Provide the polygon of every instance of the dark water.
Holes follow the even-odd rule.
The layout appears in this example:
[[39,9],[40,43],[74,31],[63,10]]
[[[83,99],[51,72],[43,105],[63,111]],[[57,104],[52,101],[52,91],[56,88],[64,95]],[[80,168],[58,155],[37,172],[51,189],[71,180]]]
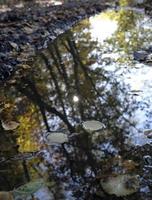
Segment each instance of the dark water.
[[[51,44],[47,49],[40,53],[30,61],[21,67],[5,87],[1,88],[0,99],[0,115],[1,119],[0,134],[1,143],[0,148],[0,191],[13,190],[15,195],[24,198],[31,193],[26,191],[18,192],[18,187],[30,181],[42,179],[44,183],[35,194],[39,199],[47,200],[52,199],[80,200],[85,199],[93,200],[96,199],[141,199],[148,200],[152,199],[152,162],[151,133],[152,125],[151,121],[152,111],[152,75],[151,62],[138,62],[133,59],[133,52],[150,47],[152,39],[152,22],[142,11],[136,10],[120,10],[116,11],[107,11],[91,18],[81,22],[75,27],[61,36]],[[119,177],[125,175],[134,177],[139,174],[139,186],[135,193],[124,197],[118,197],[108,194],[103,188],[101,183],[114,177]],[[65,144],[51,145],[47,140],[46,134],[54,131],[64,133],[68,135],[68,140]],[[100,121],[103,125],[103,129],[97,132],[91,133],[83,129],[82,123],[88,120],[95,120]],[[128,189],[132,189],[136,188],[134,179],[127,183],[124,187]]]

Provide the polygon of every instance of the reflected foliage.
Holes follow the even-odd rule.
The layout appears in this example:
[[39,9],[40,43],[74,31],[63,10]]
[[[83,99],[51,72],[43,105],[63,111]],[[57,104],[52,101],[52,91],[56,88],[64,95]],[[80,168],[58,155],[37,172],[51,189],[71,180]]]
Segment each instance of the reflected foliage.
[[[130,62],[130,58],[133,51],[143,48],[146,48],[151,40],[151,31],[150,27],[146,27],[146,23],[149,19],[145,19],[145,21],[142,20],[142,15],[133,11],[134,10],[128,10],[123,7],[116,12],[114,11],[106,12],[105,17],[109,18],[112,20],[116,20],[118,27],[116,31],[110,39],[107,39],[107,47],[111,49],[112,52],[116,53],[119,51],[123,52],[122,53],[122,57],[117,60],[122,63],[125,62],[123,61]],[[120,6],[126,6],[131,4],[127,1],[120,1]]]
[[[130,89],[118,76],[119,65],[115,70],[108,70],[107,66],[102,59],[103,51],[102,44],[92,39],[90,28],[90,22],[88,19],[83,21],[77,26],[61,36],[47,47],[49,48],[39,53],[38,56],[33,58],[33,62],[27,63],[28,69],[23,66],[16,72],[13,79],[9,81],[2,93],[2,100],[1,119],[7,118],[7,120],[15,119],[20,122],[19,128],[13,131],[5,131],[0,127],[2,140],[1,156],[11,159],[11,155],[16,156],[18,166],[12,161],[12,166],[5,162],[0,165],[0,169],[7,168],[6,172],[0,172],[8,182],[8,186],[0,185],[1,190],[5,189],[10,190],[34,178],[43,178],[54,199],[91,199],[116,199],[115,196],[106,194],[101,186],[100,181],[104,181],[108,177],[116,176],[120,174],[139,174],[142,176],[141,155],[135,153],[135,149],[126,143],[126,139],[131,131],[136,130],[136,123],[130,120],[137,107],[133,96],[128,95]],[[105,45],[110,45],[118,51],[122,48],[128,57],[129,48],[137,47],[143,42],[138,36],[138,26],[135,30],[136,23],[140,17],[131,11],[121,10],[117,12],[108,12],[108,17],[116,18],[118,25],[118,29],[111,38],[105,41]],[[56,146],[48,146],[45,141],[46,132],[52,131],[65,131],[68,135],[69,139],[68,143]],[[97,120],[103,123],[105,126],[104,130],[91,134],[82,128],[81,123],[86,120],[92,119]],[[24,158],[26,152],[32,152],[39,151],[29,160]],[[125,197],[125,199],[135,199],[141,195],[139,192],[130,197]],[[126,32],[130,34],[132,46],[126,41]],[[78,102],[74,101],[73,96],[77,96]],[[16,175],[7,172],[11,172],[15,169]],[[5,112],[8,106],[10,112]],[[72,197],[65,196],[70,193]],[[121,51],[119,57],[121,59]],[[18,155],[22,155],[19,159]]]

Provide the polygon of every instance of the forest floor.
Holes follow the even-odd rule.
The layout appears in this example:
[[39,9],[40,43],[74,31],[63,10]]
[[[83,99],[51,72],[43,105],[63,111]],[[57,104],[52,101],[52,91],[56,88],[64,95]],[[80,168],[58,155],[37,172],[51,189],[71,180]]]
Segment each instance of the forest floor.
[[[67,30],[75,24],[82,19],[90,16],[110,7],[115,7],[114,0],[112,4],[110,1],[98,0],[89,0],[87,1],[83,1],[66,3],[62,5],[57,5],[55,6],[51,5],[46,7],[39,4],[32,3],[20,8],[19,7],[15,7],[9,11],[4,12],[0,12],[0,83],[2,83],[8,79],[18,66],[24,64],[41,49],[47,48],[49,42],[53,40],[60,34]],[[143,5],[143,6],[148,14],[151,14],[151,8],[149,3]]]

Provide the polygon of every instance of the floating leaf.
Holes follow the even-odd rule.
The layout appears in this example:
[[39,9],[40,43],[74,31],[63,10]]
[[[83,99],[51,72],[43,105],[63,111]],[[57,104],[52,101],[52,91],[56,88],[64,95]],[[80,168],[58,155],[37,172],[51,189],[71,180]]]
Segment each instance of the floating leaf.
[[32,181],[26,184],[21,186],[15,190],[13,191],[17,194],[23,195],[27,196],[30,195],[34,193],[38,190],[43,186],[44,186],[44,182],[43,179],[37,179],[39,180]]
[[101,123],[101,122],[94,120],[91,120],[83,122],[83,124],[82,124],[84,129],[88,130],[89,131],[96,131],[100,130],[104,128],[104,124]]
[[47,136],[47,140],[48,144],[52,144],[56,143],[61,144],[67,142],[68,142],[68,138],[67,135],[61,132],[55,132],[53,133],[49,133]]
[[1,121],[1,122],[3,129],[7,131],[16,129],[19,125],[19,123],[14,121]]
[[137,192],[137,191],[139,187],[139,179],[138,175],[120,175],[113,177],[109,177],[105,180],[101,180],[101,184],[104,191],[111,195],[114,194],[119,197],[122,196],[126,196],[134,193]]

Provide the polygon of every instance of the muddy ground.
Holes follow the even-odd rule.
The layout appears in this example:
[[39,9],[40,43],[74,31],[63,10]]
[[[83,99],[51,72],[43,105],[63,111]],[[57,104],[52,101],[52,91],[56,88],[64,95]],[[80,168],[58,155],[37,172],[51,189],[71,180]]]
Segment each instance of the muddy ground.
[[[49,42],[55,39],[57,36],[65,31],[82,19],[95,14],[109,7],[116,7],[117,3],[115,4],[113,0],[111,5],[110,1],[98,0],[89,0],[87,1],[78,1],[80,2],[72,1],[73,2],[63,4],[63,5],[43,7],[37,4],[32,3],[22,8],[18,8],[14,7],[11,11],[8,11],[0,13],[0,83],[3,83],[10,78],[13,73],[19,66],[24,64],[41,49],[47,48]],[[149,0],[148,0],[146,4],[142,5],[147,13],[151,15],[151,5]]]

